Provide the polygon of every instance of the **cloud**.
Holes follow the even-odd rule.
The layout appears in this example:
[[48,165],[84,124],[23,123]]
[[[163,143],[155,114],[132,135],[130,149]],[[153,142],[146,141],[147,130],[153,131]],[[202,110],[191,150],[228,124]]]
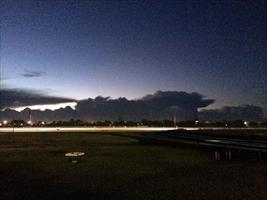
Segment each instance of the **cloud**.
[[[194,119],[197,117],[197,108],[208,106],[215,101],[211,99],[206,99],[201,95],[197,93],[191,93],[172,91],[159,91],[151,95],[148,95],[140,99],[130,100],[123,98],[113,99],[109,97],[103,97],[99,96],[95,98],[90,98],[78,101],[75,110],[68,107],[55,110],[37,111],[32,112],[33,117],[37,120],[44,120],[49,121],[58,120],[81,119],[85,121],[100,121],[109,120],[113,121],[118,120],[135,120],[135,121],[144,119],[157,120],[169,119],[171,120],[175,117],[178,121]],[[21,113],[8,110],[2,113],[2,116],[14,116],[19,119],[27,117],[27,111],[22,111]]]
[[2,76],[0,76],[0,81],[2,81],[10,79],[10,77]]
[[154,105],[166,106],[170,106],[188,107],[192,107],[196,108],[205,107],[215,102],[215,100],[211,99],[207,99],[205,100],[203,95],[200,94],[195,92],[191,93],[172,91],[157,91],[157,92],[151,95],[147,95],[145,96],[141,99],[139,101],[149,102]]
[[[242,120],[255,121],[262,120],[263,116],[263,111],[260,107],[251,105],[229,106],[214,110],[203,110],[199,113],[197,108],[203,108],[215,102],[213,99],[205,99],[204,96],[196,92],[192,93],[173,91],[158,91],[153,94],[147,95],[142,98],[134,100],[129,100],[125,98],[111,99],[113,98],[99,96],[95,98],[90,98],[77,101],[73,99],[52,96],[32,90],[18,89],[6,89],[1,91],[0,103],[5,107],[44,104],[71,102],[78,102],[74,110],[69,106],[51,111],[53,110],[46,110],[42,111],[38,110],[31,111],[33,120],[38,121],[42,120],[47,121],[61,120],[80,119],[84,121],[124,120],[128,121],[131,120],[138,121],[143,119],[156,120],[162,120],[167,119],[171,120],[175,117],[177,121],[192,120],[196,119],[197,117],[201,120],[219,121],[228,120]],[[23,112],[19,112],[7,109],[7,110],[0,112],[0,118],[9,120],[16,119],[22,119],[27,120],[28,116],[28,111],[26,108]]]
[[32,105],[43,104],[48,104],[61,103],[75,101],[77,101],[71,98],[58,97],[56,96],[51,96],[47,94],[34,90],[31,90],[19,88],[1,88],[0,91],[0,108],[2,109],[8,107],[28,106]]
[[259,121],[263,119],[263,109],[260,107],[252,105],[242,105],[238,106],[227,106],[220,109],[206,110],[199,112],[199,117],[201,120],[220,121],[225,121],[242,120],[255,121]]
[[174,117],[178,120],[187,120],[196,118],[198,108],[208,106],[215,101],[211,99],[206,99],[201,95],[197,93],[191,93],[172,91],[157,91],[155,94],[147,95],[140,99],[134,100],[129,100],[125,98],[113,99],[106,97],[97,97],[94,99],[89,99],[78,102],[76,108],[80,113],[80,115],[83,119],[96,120],[115,120],[119,119],[130,120],[134,120],[149,119],[154,120],[173,119]]
[[45,73],[47,72],[39,71],[33,71],[25,70],[25,73],[24,73],[20,75],[26,78],[30,78],[39,77],[47,74]]

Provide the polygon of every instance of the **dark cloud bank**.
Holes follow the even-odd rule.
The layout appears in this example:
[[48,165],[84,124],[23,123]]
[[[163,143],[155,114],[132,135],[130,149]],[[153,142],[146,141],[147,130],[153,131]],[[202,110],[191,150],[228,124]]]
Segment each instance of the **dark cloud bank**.
[[38,92],[34,90],[30,90],[18,88],[6,88],[0,90],[0,108],[2,109],[8,107],[27,106],[41,104],[51,104],[58,103],[75,101],[74,99],[51,96],[44,94]]
[[199,118],[199,119],[213,121],[222,121],[226,120],[231,121],[238,120],[257,121],[261,121],[263,118],[263,109],[257,106],[249,105],[243,105],[239,106],[235,106],[229,107],[231,106],[224,107],[221,109],[208,110],[204,110],[198,114]]
[[[100,121],[109,120],[113,121],[118,120],[129,120],[138,121],[143,119],[156,120],[162,120],[167,119],[172,120],[175,116],[177,121],[193,120],[199,118],[203,120],[219,121],[220,120],[235,120],[239,119],[252,120],[262,120],[262,109],[258,107],[247,105],[236,107],[226,107],[221,110],[205,110],[201,112],[197,112],[198,108],[203,108],[213,103],[214,99],[206,99],[201,95],[195,92],[191,93],[172,91],[159,91],[151,95],[147,95],[140,99],[133,100],[129,100],[125,98],[112,99],[108,97],[102,97],[100,96],[93,99],[91,98],[84,100],[77,101],[77,105],[75,110],[70,107],[63,108],[53,111],[49,110],[41,111],[37,110],[31,111],[33,120],[38,121],[44,120],[45,121],[80,119],[84,121]],[[24,105],[28,105],[65,102],[76,101],[72,99],[53,97],[48,96],[29,91],[7,90],[1,91],[1,95],[5,98],[1,98],[1,106],[4,107],[14,106],[14,104]],[[7,109],[1,112],[0,118],[9,120],[16,119],[22,119],[27,120],[29,115],[29,108],[19,113],[13,110]]]

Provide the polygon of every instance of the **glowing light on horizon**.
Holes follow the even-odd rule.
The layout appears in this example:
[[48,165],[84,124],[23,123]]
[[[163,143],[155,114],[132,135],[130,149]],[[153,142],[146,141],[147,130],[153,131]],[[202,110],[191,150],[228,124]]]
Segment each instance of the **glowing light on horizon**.
[[54,110],[67,107],[68,106],[69,106],[73,109],[75,109],[75,106],[78,104],[75,102],[69,102],[65,103],[51,104],[35,105],[29,106],[13,107],[9,108],[17,111],[20,112],[27,108],[31,109],[32,110],[39,110],[43,111],[47,109],[50,110]]

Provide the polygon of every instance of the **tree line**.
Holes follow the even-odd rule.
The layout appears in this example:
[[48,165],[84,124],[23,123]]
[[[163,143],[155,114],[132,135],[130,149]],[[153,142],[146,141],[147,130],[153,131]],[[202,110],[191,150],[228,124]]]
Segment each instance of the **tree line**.
[[68,121],[56,121],[48,122],[42,121],[32,122],[19,119],[17,120],[13,120],[9,122],[5,121],[0,123],[1,127],[32,127],[30,126],[37,127],[56,127],[60,126],[65,127],[143,127],[141,126],[150,127],[267,127],[267,122],[255,122],[251,121],[249,122],[241,120],[218,122],[201,121],[195,120],[176,122],[169,120],[161,120],[163,121],[155,120],[150,120],[144,119],[140,121],[126,121],[122,120],[112,121],[106,120],[104,121],[86,122],[79,119],[72,119]]

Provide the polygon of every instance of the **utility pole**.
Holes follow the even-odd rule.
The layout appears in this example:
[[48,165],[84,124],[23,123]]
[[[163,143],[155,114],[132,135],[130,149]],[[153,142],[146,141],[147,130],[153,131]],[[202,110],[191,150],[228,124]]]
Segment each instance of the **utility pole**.
[[28,124],[31,125],[32,123],[32,119],[31,110],[29,110],[29,119]]
[[30,109],[29,111],[29,121],[31,121],[32,120],[31,111]]
[[173,120],[174,124],[174,127],[176,127],[176,115],[175,115]]
[[175,128],[176,126],[177,118],[176,120],[177,111],[178,107],[176,106],[175,105],[172,109],[173,113],[173,123]]

